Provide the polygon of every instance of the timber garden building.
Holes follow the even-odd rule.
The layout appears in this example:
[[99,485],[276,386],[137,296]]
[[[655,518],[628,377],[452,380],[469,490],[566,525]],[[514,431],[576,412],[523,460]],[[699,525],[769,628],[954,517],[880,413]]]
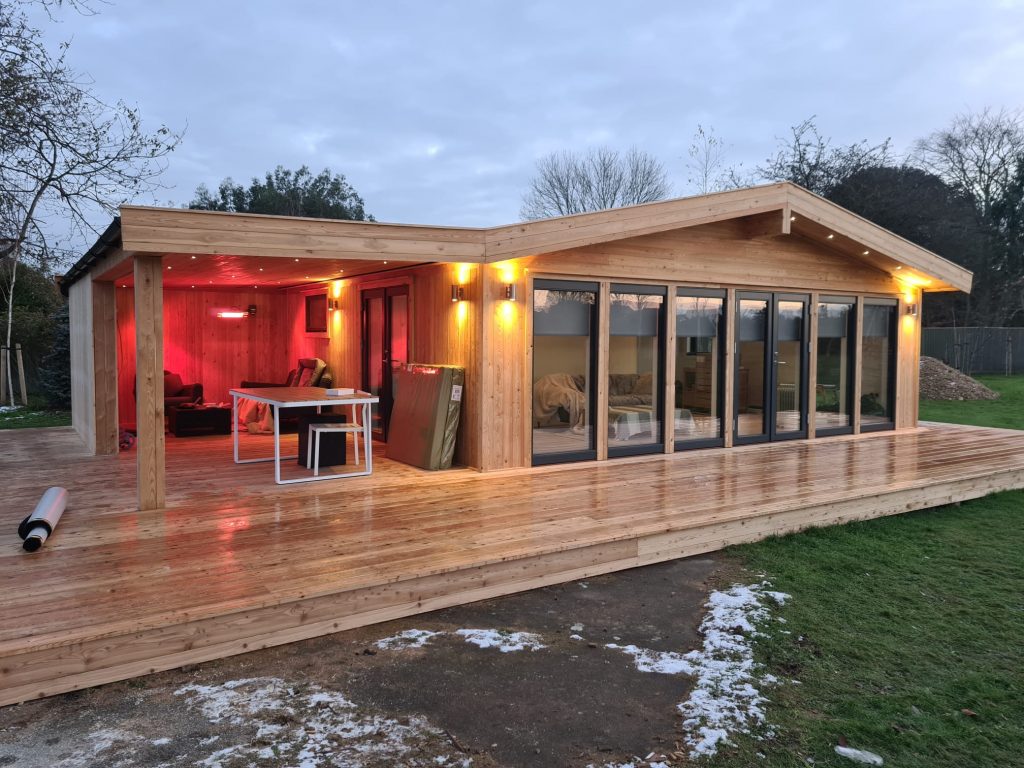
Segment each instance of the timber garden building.
[[[484,229],[335,221],[128,206],[64,279],[71,314],[73,429],[0,432],[0,455],[12,503],[6,530],[55,481],[69,488],[71,501],[63,522],[41,553],[22,557],[12,543],[0,555],[0,572],[10,586],[0,598],[0,705],[488,597],[698,553],[780,532],[924,508],[1024,485],[1024,436],[1013,431],[917,424],[921,292],[971,290],[970,272],[790,183],[780,184]],[[315,362],[315,375],[373,394],[373,472],[366,476],[279,486],[265,464],[235,463],[231,435],[166,436],[172,396],[223,404],[243,382],[284,382],[298,360]],[[409,364],[460,366],[466,372],[453,469],[431,473],[387,458],[386,445],[408,425],[395,413],[394,375]],[[242,455],[267,454],[271,437],[244,432],[237,437]],[[133,449],[119,452],[119,437],[128,428],[137,436]],[[284,434],[280,450],[295,451],[297,435]],[[292,463],[281,470],[292,478],[308,471]]]
[[[203,383],[207,402],[220,402],[243,380],[276,381],[300,358],[320,358],[330,367],[335,385],[369,390],[383,399],[373,412],[379,438],[389,429],[389,368],[406,362],[460,365],[467,370],[457,463],[484,471],[549,464],[916,427],[921,292],[970,289],[971,273],[791,184],[779,184],[488,229],[407,226],[131,207],[66,278],[75,329],[74,427],[98,453],[115,452],[119,425],[139,428],[140,501],[144,509],[163,498],[163,418],[157,391],[164,369]],[[304,324],[316,300],[328,315],[314,331]],[[253,309],[253,316],[224,318],[222,307]]]

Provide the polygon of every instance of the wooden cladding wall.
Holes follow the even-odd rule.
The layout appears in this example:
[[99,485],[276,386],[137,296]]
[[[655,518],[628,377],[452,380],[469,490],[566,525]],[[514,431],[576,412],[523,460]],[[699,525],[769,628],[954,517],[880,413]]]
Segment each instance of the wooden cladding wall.
[[[532,278],[543,276],[626,282],[633,280],[662,283],[673,288],[680,284],[729,288],[731,317],[735,287],[847,295],[858,294],[894,296],[906,294],[906,287],[889,274],[796,235],[753,235],[742,222],[728,221],[588,247],[521,258],[484,267],[484,324],[482,332],[483,432],[489,438],[481,450],[481,469],[527,466],[531,460],[532,334]],[[905,315],[905,303],[912,295],[920,303],[920,291],[909,293],[901,303],[896,384],[896,428],[914,428],[917,423],[917,369],[919,358],[920,322]],[[732,354],[726,354],[726,445],[732,444]],[[515,281],[520,301],[503,301],[503,284]],[[666,452],[674,450],[671,440],[666,440]],[[607,355],[605,340],[598,360]]]
[[[286,298],[284,294],[264,291],[228,292],[196,290],[165,290],[163,300],[163,369],[180,374],[185,383],[203,383],[205,402],[224,402],[229,400],[228,390],[239,385],[242,380],[282,381],[294,362],[289,359],[286,331]],[[135,424],[135,330],[134,297],[132,289],[117,287],[118,414],[121,424]],[[253,304],[257,309],[255,317],[233,318],[217,318],[218,310],[244,309]]]
[[900,288],[889,274],[797,236],[751,237],[742,221],[728,221],[526,258],[521,261],[530,271],[571,275],[604,276],[619,280],[640,279],[674,281],[713,286],[731,285],[753,287],[817,290],[835,292],[900,293]]

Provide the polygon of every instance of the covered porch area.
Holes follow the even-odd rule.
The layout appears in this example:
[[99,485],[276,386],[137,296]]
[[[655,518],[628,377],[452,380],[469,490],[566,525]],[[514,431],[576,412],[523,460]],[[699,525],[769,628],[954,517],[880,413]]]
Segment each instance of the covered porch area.
[[[0,432],[0,460],[9,469],[0,540],[0,705],[100,684],[457,604],[713,550],[773,534],[942,505],[1024,486],[1024,432],[927,424],[914,430],[626,458],[618,461],[481,473],[468,469],[432,474],[381,459],[382,472],[341,482],[276,487],[265,465],[234,465],[228,437],[167,438],[168,497],[162,507],[138,512],[134,496],[136,477],[134,455],[91,456],[71,429]],[[69,489],[72,503],[52,540],[34,556],[21,552],[13,530],[42,488],[58,482]]]

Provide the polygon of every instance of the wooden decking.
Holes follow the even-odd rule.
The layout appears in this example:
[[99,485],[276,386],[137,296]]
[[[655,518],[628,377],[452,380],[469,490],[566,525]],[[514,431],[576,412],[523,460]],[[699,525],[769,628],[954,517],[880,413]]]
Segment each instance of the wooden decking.
[[[744,447],[485,474],[463,469],[431,474],[376,458],[373,476],[297,486],[274,486],[271,465],[233,465],[227,437],[168,439],[168,508],[135,513],[135,456],[87,457],[69,429],[0,432],[0,525],[0,705],[229,655],[459,603],[702,552],[779,532],[918,509],[1024,486],[1024,432],[931,425],[914,431]],[[37,554],[22,553],[14,528],[45,488],[56,483],[70,488],[72,502],[53,539]],[[250,437],[249,448],[266,438]]]

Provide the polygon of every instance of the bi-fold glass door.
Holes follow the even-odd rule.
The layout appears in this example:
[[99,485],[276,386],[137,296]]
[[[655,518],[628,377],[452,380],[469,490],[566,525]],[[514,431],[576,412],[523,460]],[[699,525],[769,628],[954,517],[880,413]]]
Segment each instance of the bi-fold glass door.
[[800,294],[738,292],[737,323],[735,363],[734,415],[735,443],[740,444],[807,437],[808,323],[809,296]]
[[658,286],[646,285],[612,284],[610,288],[610,306],[608,352],[608,456],[613,457],[664,451],[663,427],[665,416],[664,391],[664,374],[666,310],[667,288]]
[[594,429],[594,416],[596,409],[597,323],[599,284],[594,282],[536,279],[533,290],[533,355],[532,452],[534,465],[596,459],[596,433]]
[[817,337],[815,341],[817,354],[815,404],[817,437],[853,433],[852,415],[853,411],[856,364],[856,300],[852,297],[820,296],[818,303]]

